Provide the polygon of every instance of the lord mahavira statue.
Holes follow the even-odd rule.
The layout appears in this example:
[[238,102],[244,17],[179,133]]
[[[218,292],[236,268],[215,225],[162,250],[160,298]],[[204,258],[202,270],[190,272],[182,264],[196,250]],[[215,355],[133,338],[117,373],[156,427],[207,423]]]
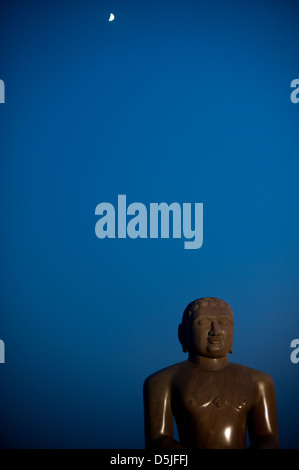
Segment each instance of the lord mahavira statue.
[[[183,351],[188,353],[188,360],[173,365],[157,372],[146,379],[144,385],[145,434],[146,449],[243,449],[247,447],[247,430],[250,448],[279,448],[279,442],[274,384],[272,378],[266,373],[228,361],[228,354],[232,352],[234,326],[232,309],[224,300],[209,297],[195,300],[186,307],[178,332]],[[173,434],[173,418],[176,423],[180,441],[175,440]]]

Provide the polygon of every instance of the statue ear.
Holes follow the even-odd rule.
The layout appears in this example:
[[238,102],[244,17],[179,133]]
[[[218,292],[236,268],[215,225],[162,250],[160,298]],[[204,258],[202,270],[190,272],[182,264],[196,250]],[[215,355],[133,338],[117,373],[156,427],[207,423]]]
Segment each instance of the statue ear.
[[178,328],[178,334],[179,340],[182,346],[183,352],[188,352],[187,345],[186,346],[186,341],[183,329],[183,324],[181,323]]
[[229,353],[231,353],[232,355],[233,351],[233,344],[234,338],[233,331],[235,330],[232,330],[231,337],[231,341],[229,351]]

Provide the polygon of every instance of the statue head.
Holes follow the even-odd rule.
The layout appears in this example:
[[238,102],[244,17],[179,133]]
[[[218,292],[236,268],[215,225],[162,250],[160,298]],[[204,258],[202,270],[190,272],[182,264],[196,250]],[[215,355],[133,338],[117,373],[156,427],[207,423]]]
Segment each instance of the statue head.
[[190,354],[212,358],[217,358],[225,356],[229,353],[232,353],[233,337],[234,326],[233,323],[233,312],[230,306],[223,300],[211,297],[207,297],[198,299],[188,304],[183,315],[182,322],[179,326],[179,339],[182,345],[184,352],[189,352]]

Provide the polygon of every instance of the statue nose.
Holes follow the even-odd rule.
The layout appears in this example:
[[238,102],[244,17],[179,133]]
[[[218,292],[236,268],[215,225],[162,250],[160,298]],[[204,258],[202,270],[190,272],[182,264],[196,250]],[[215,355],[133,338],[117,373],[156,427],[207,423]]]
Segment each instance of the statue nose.
[[220,333],[218,323],[214,321],[212,321],[211,326],[211,331],[210,329],[211,334],[215,335],[219,335]]

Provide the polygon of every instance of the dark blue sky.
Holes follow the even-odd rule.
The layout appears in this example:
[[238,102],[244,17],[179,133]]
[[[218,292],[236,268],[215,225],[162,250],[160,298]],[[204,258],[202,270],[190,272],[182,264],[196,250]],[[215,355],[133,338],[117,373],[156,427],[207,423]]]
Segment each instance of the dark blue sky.
[[[235,311],[235,342],[232,360],[272,374],[276,388],[281,447],[299,448],[298,421],[299,366],[290,362],[290,341],[299,336],[297,291],[298,287],[299,235],[298,138],[299,106],[290,102],[290,82],[298,76],[299,5],[294,1],[122,1],[56,1],[0,2],[0,77],[6,84],[6,103],[0,105],[0,178],[1,222],[0,245],[0,337],[6,345],[6,365],[0,365],[0,404],[3,447],[58,447],[143,448],[142,381],[155,370],[185,359],[177,338],[177,327],[187,302],[199,297],[213,296],[225,299]],[[98,239],[95,235],[95,207],[102,202],[117,204],[117,195],[126,193],[128,203],[175,202],[204,203],[204,243],[199,250],[184,250],[182,239]],[[110,12],[115,13],[115,21],[108,22]]]

